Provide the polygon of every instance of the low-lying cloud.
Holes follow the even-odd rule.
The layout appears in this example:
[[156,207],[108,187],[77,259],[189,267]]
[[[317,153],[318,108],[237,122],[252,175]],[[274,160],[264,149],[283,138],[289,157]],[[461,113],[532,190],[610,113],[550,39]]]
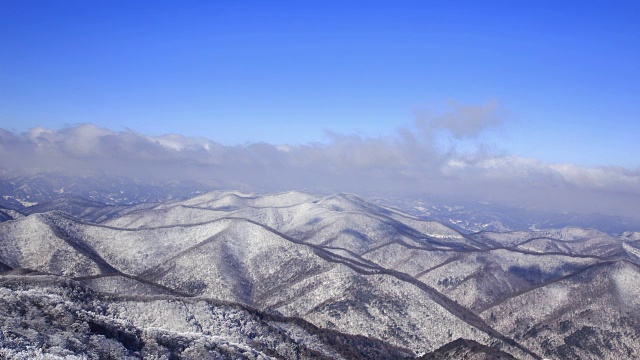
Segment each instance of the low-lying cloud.
[[419,121],[413,129],[400,129],[397,134],[387,137],[368,137],[328,133],[326,142],[301,145],[276,145],[261,143],[227,146],[205,139],[177,135],[149,136],[129,130],[116,131],[89,124],[79,125],[55,131],[37,127],[20,134],[0,129],[0,167],[13,170],[32,169],[77,171],[98,170],[113,174],[154,179],[194,180],[204,179],[223,188],[240,188],[256,191],[304,190],[318,192],[346,191],[367,195],[411,195],[444,196],[458,199],[485,200],[514,205],[566,211],[593,212],[615,215],[637,216],[640,199],[640,172],[617,167],[598,167],[590,168],[569,164],[550,164],[533,159],[479,151],[461,154],[452,149],[443,149],[433,145],[428,129],[446,130],[455,138],[475,137],[487,128],[498,126],[502,122],[497,105],[490,104],[482,107],[457,107],[450,113]]

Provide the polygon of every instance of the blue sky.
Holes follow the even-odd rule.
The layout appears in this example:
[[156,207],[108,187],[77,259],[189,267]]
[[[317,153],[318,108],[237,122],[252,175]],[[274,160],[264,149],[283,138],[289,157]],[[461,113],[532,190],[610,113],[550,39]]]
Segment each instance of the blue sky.
[[115,130],[130,129],[150,136],[171,133],[204,137],[226,145],[258,142],[300,144],[326,140],[325,130],[368,137],[394,135],[399,127],[412,127],[417,112],[445,107],[448,101],[471,105],[496,102],[509,113],[503,126],[482,138],[507,153],[554,163],[572,163],[585,166],[614,165],[640,169],[640,1],[337,1],[301,2],[285,1],[56,1],[2,0],[0,8],[0,127],[19,133],[38,125],[57,130],[72,124],[89,123]]

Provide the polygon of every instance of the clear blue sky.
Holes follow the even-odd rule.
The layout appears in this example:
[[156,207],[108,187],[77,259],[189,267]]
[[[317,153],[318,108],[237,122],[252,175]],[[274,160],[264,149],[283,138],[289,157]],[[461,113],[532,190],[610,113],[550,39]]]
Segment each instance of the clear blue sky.
[[511,112],[512,120],[493,139],[509,153],[554,162],[570,162],[583,165],[617,165],[640,168],[640,1],[202,1],[0,0],[0,127],[20,132],[39,125],[57,130],[68,124],[91,122],[117,131],[126,127],[145,134],[179,133],[190,136],[202,136],[226,144],[262,141],[278,144],[322,141],[324,128],[340,133],[358,132],[366,136],[393,134],[397,127],[411,125],[415,109],[453,99],[466,104],[481,104],[495,99]]

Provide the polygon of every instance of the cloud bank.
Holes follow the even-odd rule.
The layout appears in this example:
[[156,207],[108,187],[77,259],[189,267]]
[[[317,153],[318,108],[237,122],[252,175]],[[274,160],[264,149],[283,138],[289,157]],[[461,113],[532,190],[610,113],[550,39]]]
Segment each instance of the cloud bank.
[[202,138],[185,137],[180,135],[148,136],[130,130],[115,131],[88,124],[74,126],[57,131],[37,127],[20,134],[0,129],[0,168],[11,170],[32,169],[76,171],[97,170],[117,175],[154,179],[194,180],[203,179],[220,187],[257,191],[305,190],[315,192],[352,192],[364,195],[399,196],[425,195],[471,200],[482,200],[521,206],[564,211],[597,212],[605,214],[638,217],[640,200],[640,171],[614,167],[587,168],[569,164],[550,164],[533,159],[487,152],[480,147],[475,152],[462,154],[453,147],[444,149],[433,145],[431,131],[444,129],[454,138],[474,138],[488,128],[500,125],[499,108],[492,103],[482,107],[454,107],[451,112],[426,119],[419,119],[414,128],[399,130],[397,134],[387,137],[368,137],[328,133],[326,142],[292,146],[261,143],[227,146]]

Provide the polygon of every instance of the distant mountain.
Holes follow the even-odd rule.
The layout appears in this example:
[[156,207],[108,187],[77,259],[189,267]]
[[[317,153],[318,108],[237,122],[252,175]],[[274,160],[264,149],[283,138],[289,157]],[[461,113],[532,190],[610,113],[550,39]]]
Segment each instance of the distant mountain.
[[9,208],[18,210],[35,205],[41,204],[64,195],[77,196],[97,202],[112,205],[164,201],[176,198],[187,198],[206,190],[211,190],[211,186],[190,181],[163,182],[142,180],[108,175],[103,173],[88,173],[80,175],[57,172],[5,172],[0,173],[0,205]]
[[405,212],[421,218],[435,220],[453,227],[463,232],[468,233],[483,231],[494,231],[499,232],[510,231],[554,229],[568,227],[576,227],[593,228],[611,234],[620,234],[626,231],[640,229],[640,220],[636,217],[623,217],[598,214],[561,213],[494,204],[487,202],[470,202],[447,200],[439,200],[410,197],[405,198],[387,199],[375,199],[376,203],[400,209]]
[[[220,188],[222,184],[209,181],[151,181],[110,175],[98,172],[76,173],[29,171],[14,172],[0,169],[0,206],[10,209],[31,213],[46,211],[43,204],[50,210],[58,210],[93,222],[102,220],[111,215],[110,210],[98,211],[87,210],[92,206],[73,205],[72,202],[91,201],[106,205],[130,205],[155,203],[186,199]],[[399,198],[372,198],[367,206],[382,205],[383,208],[396,209],[424,220],[434,220],[467,234],[482,231],[525,231],[572,227],[594,228],[612,235],[617,235],[627,231],[640,231],[640,220],[636,217],[621,217],[596,214],[558,213],[485,202],[468,202],[448,199],[408,196]],[[0,214],[0,221],[9,220]]]
[[[362,357],[394,358],[423,355],[438,359],[459,353],[470,358],[500,358],[505,355],[520,359],[563,358],[633,359],[640,356],[638,301],[640,297],[640,237],[630,232],[617,237],[598,230],[571,227],[541,231],[479,232],[469,234],[442,223],[408,214],[380,202],[374,203],[349,193],[321,197],[296,191],[263,195],[238,192],[212,191],[188,199],[126,206],[110,206],[67,195],[24,210],[30,215],[0,224],[0,263],[4,270],[5,291],[0,298],[22,299],[5,301],[13,310],[21,302],[36,305],[50,291],[89,317],[109,322],[108,331],[90,327],[78,341],[82,343],[101,335],[118,342],[118,353],[134,356],[144,350],[193,358],[183,354],[197,340],[211,354],[223,340],[251,350],[254,357],[289,357],[286,352],[246,340],[257,333],[225,322],[227,338],[211,339],[203,320],[220,311],[210,307],[211,301],[257,312],[233,316],[241,324],[254,322],[252,313],[268,319],[291,338],[290,350],[330,358],[351,358],[350,351],[360,351]],[[21,331],[11,343],[16,354],[22,354],[30,346],[54,345]],[[259,335],[269,344],[277,344],[277,331],[264,328]],[[21,311],[5,313],[0,329],[8,329]],[[64,343],[55,351],[85,354],[84,350]],[[301,318],[306,331],[281,322]],[[62,294],[66,288],[84,294],[82,300]],[[161,316],[150,314],[149,302],[163,311]],[[309,332],[309,327],[332,335],[325,337]],[[47,318],[48,311],[35,313],[34,319]],[[221,357],[236,358],[238,353],[218,353]],[[64,322],[56,331],[71,331]],[[341,346],[328,340],[338,336]],[[65,285],[41,286],[42,282]],[[366,353],[371,345],[376,353]],[[163,346],[151,348],[153,342]]]
[[22,209],[23,213],[28,215],[56,211],[90,222],[101,222],[122,213],[126,213],[152,208],[160,203],[144,203],[126,206],[120,205],[109,205],[74,195],[61,195],[48,201]]

